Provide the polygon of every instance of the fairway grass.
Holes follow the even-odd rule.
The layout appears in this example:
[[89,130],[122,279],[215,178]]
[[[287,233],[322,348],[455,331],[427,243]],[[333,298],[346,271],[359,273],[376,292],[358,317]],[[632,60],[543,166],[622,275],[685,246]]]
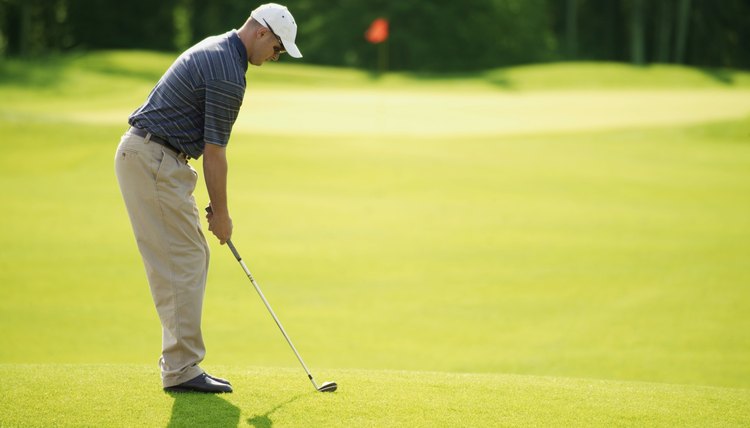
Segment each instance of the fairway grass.
[[[750,100],[747,73],[603,64],[562,64],[516,68],[454,78],[396,74],[378,78],[352,70],[273,64],[248,72],[249,91],[229,147],[229,195],[234,225],[233,241],[319,382],[337,380],[342,390],[330,396],[314,393],[288,347],[230,251],[209,237],[212,254],[203,318],[207,370],[234,381],[238,393],[219,397],[164,395],[155,367],[162,335],[113,170],[113,156],[128,114],[141,103],[174,55],[137,52],[107,52],[36,63],[12,61],[0,65],[0,132],[3,148],[0,164],[3,205],[0,215],[0,426],[199,426],[208,419],[224,426],[749,426],[750,379]],[[201,177],[195,197],[201,208],[209,201]]]
[[215,374],[227,377],[236,389],[231,395],[165,394],[157,382],[155,367],[135,365],[2,365],[0,375],[5,381],[0,384],[0,427],[48,426],[167,427],[204,427],[247,426],[259,428],[282,427],[336,427],[527,426],[616,426],[703,427],[746,426],[750,419],[750,395],[743,389],[529,376],[368,370],[318,370],[339,383],[340,389],[334,393],[319,393],[314,391],[301,370],[231,366],[214,368]]
[[[742,118],[750,111],[750,73],[740,71],[700,69],[669,65],[638,67],[623,64],[567,63],[506,68],[456,77],[393,73],[377,78],[363,71],[280,63],[249,69],[245,102],[234,127],[235,133],[262,133],[275,136],[366,136],[393,139],[412,138],[470,138],[492,136],[536,135],[540,133],[614,130],[635,127],[679,126]],[[64,121],[83,125],[118,126],[142,101],[174,57],[167,54],[115,51],[57,58],[34,63],[15,60],[0,62],[0,94],[5,102],[0,107],[0,116],[22,121]]]

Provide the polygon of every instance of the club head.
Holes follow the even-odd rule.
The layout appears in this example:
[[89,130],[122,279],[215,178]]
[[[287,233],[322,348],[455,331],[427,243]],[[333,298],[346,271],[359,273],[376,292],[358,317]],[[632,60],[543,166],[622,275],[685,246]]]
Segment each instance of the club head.
[[318,389],[319,392],[333,392],[337,390],[337,386],[336,382],[324,382]]

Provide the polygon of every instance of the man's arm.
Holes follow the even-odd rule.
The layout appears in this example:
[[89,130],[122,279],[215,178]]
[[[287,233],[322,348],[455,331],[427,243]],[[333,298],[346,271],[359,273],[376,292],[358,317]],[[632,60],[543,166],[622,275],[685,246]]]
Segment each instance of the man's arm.
[[212,212],[207,215],[209,225],[209,229],[219,240],[222,245],[231,238],[233,228],[231,219],[229,215],[227,199],[227,175],[228,167],[226,155],[226,147],[216,145],[207,143],[204,148],[203,159],[204,174]]

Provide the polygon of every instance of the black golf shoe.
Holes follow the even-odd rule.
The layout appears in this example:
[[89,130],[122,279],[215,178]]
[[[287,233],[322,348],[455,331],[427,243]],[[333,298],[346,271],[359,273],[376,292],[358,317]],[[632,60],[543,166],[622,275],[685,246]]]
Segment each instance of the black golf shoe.
[[231,393],[233,390],[231,386],[227,383],[219,382],[205,373],[204,373],[190,380],[174,386],[164,387],[164,391],[169,392],[191,392],[214,393]]

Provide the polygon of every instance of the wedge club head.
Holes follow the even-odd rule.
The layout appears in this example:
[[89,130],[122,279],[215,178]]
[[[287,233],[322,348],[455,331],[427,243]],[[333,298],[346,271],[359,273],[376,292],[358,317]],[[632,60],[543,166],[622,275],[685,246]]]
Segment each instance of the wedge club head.
[[319,392],[333,392],[337,390],[337,383],[335,382],[324,382],[318,389]]

